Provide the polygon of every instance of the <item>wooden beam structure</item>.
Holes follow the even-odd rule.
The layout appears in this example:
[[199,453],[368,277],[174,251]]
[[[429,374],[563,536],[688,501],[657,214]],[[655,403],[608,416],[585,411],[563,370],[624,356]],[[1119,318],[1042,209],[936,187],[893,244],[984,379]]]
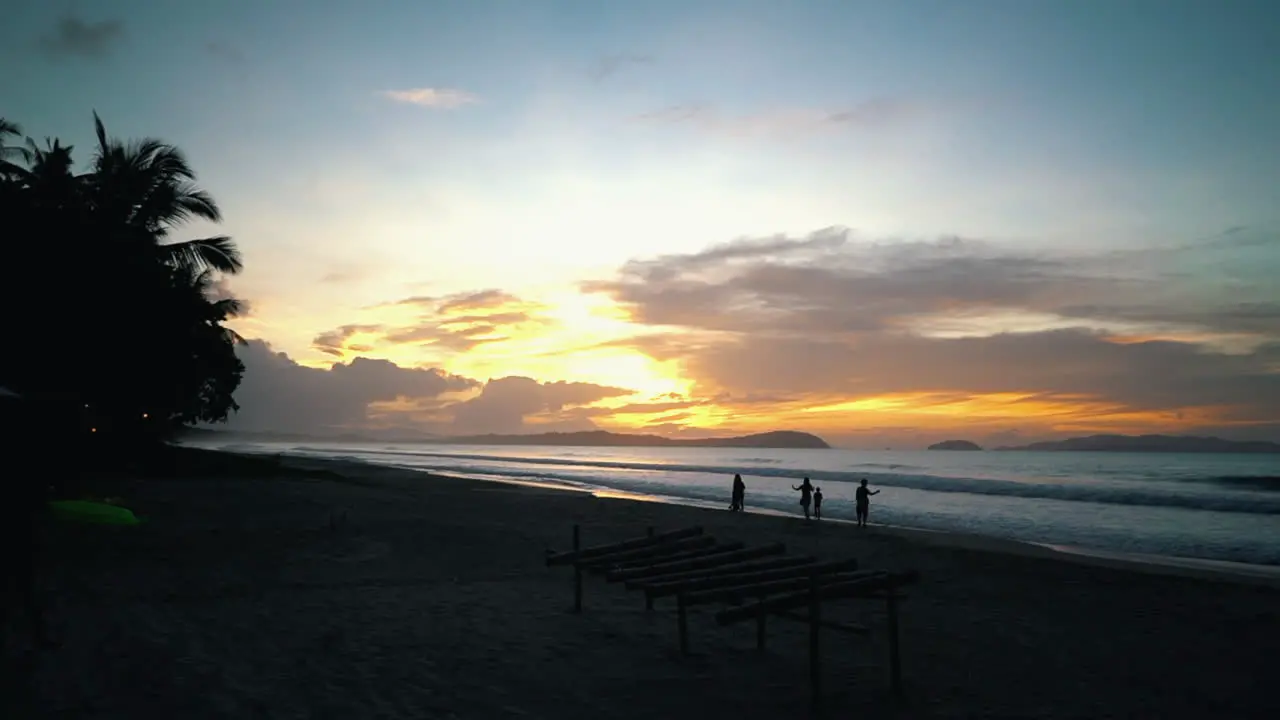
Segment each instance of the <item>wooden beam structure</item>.
[[715,614],[717,624],[724,626],[755,620],[758,649],[765,646],[767,617],[772,616],[809,624],[809,673],[814,711],[819,711],[822,694],[821,629],[865,636],[871,631],[861,624],[835,622],[824,617],[823,603],[856,598],[885,601],[887,612],[890,676],[893,691],[900,699],[903,695],[899,635],[899,604],[904,598],[899,589],[918,580],[917,572],[889,572],[881,570],[860,570],[856,559],[821,562],[810,556],[788,556],[782,543],[747,548],[743,542],[721,542],[704,534],[701,526],[656,534],[651,526],[644,537],[583,549],[580,528],[574,525],[572,552],[546,554],[547,566],[571,566],[575,572],[574,610],[582,611],[582,579],[585,572],[604,575],[608,582],[625,584],[626,589],[644,592],[647,610],[657,598],[674,597],[676,601],[678,640],[681,654],[689,654],[689,613],[692,608],[712,604],[727,605]]
[[709,568],[678,572],[629,580],[625,583],[628,590],[645,589],[651,586],[671,582],[716,577],[722,575],[761,571],[816,563],[817,559],[810,556],[786,556],[747,561]]
[[719,556],[744,549],[744,543],[737,542],[717,543],[706,547],[690,549],[674,554],[646,559],[640,559],[633,562],[614,565],[608,568],[605,572],[609,582],[618,582],[611,577],[629,571],[647,568],[657,564],[669,564],[690,561]]
[[608,573],[607,579],[612,582],[617,582],[660,575],[668,573],[713,567],[739,561],[783,554],[786,550],[783,543],[775,543],[770,545],[713,554],[703,557],[619,570]]
[[814,573],[822,575],[857,570],[859,564],[855,558],[846,560],[821,563],[811,562],[762,570],[707,576],[695,576],[680,580],[654,583],[643,588],[647,595],[657,598],[674,595],[684,592],[694,592],[783,579],[809,576]]
[[659,557],[672,559],[690,550],[704,549],[718,544],[716,539],[710,536],[702,535],[609,554],[576,561],[590,572],[599,573],[617,566],[631,565],[640,560],[654,562]]
[[[874,591],[889,589],[912,583],[918,578],[915,572],[895,573],[877,571],[858,578],[828,585],[819,585],[816,589],[819,600],[830,600],[863,597]],[[756,602],[719,611],[716,616],[719,625],[729,625],[755,618],[758,612],[763,611],[769,613],[797,609],[806,606],[810,600],[810,589],[765,598]]]
[[[603,557],[613,553],[618,553],[697,536],[703,534],[704,529],[699,526],[659,534],[649,535],[640,538],[583,549],[577,549],[563,553],[547,553],[546,562],[547,567],[573,564],[580,561]],[[575,524],[575,535],[579,532]]]
[[824,574],[812,573],[767,581],[753,582],[705,590],[684,594],[684,602],[689,606],[717,603],[726,603],[738,605],[749,599],[759,599],[778,593],[806,589],[815,582],[821,587],[834,584],[842,584],[878,575],[878,571],[862,571],[856,572]]

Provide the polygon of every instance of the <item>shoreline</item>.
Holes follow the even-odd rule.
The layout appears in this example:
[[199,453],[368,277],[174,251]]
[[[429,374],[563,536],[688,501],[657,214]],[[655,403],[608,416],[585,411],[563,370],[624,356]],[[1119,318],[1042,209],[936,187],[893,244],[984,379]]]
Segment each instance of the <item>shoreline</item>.
[[[787,554],[827,561],[856,560],[860,569],[919,573],[901,608],[898,645],[890,643],[885,602],[871,599],[823,603],[823,620],[868,628],[866,636],[822,634],[823,700],[829,715],[937,720],[964,717],[1080,718],[1085,717],[1244,718],[1280,716],[1280,700],[1264,681],[1280,636],[1280,591],[1254,579],[1083,562],[1046,548],[945,533],[802,520],[782,513],[746,513],[449,475],[342,460],[205,452],[178,452],[147,469],[104,476],[92,486],[147,519],[135,528],[51,525],[46,585],[51,635],[58,642],[25,665],[26,705],[16,705],[0,673],[0,717],[380,717],[394,720],[498,718],[702,720],[709,717],[763,720],[808,715],[809,625],[770,618],[763,650],[751,625],[720,626],[714,605],[697,605],[687,612],[691,655],[679,652],[676,601],[664,597],[652,609],[620,584],[587,578],[582,613],[573,612],[573,573],[546,566],[545,550],[569,550],[575,525],[586,547],[697,525],[716,541],[783,546]],[[900,646],[907,705],[893,698],[887,660]]]
[[[1245,563],[1215,559],[1122,552],[1096,548],[1030,541],[935,529],[872,523],[869,529],[915,542],[972,550],[1159,575],[1280,588],[1280,566]],[[721,505],[687,498],[572,485],[555,481],[543,481],[494,475],[443,473],[429,469],[405,465],[383,464],[351,458],[329,458],[283,453],[271,453],[291,463],[326,465],[340,467],[389,469],[427,478],[442,478],[465,482],[490,483],[556,492],[574,493],[595,498],[667,505],[710,511],[725,511]],[[756,508],[743,511],[750,516],[785,519],[801,519],[801,514]],[[820,523],[854,527],[854,521],[838,518],[824,518]],[[264,454],[218,450],[213,451],[248,457],[260,457]]]

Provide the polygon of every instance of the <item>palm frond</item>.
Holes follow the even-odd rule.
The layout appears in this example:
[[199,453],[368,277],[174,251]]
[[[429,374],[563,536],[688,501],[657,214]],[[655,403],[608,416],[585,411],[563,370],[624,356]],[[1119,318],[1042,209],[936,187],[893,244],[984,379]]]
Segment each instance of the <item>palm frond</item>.
[[243,266],[242,257],[233,240],[225,235],[208,238],[190,240],[162,245],[158,248],[168,263],[177,267],[190,269],[194,271],[213,270],[229,274],[239,273]]

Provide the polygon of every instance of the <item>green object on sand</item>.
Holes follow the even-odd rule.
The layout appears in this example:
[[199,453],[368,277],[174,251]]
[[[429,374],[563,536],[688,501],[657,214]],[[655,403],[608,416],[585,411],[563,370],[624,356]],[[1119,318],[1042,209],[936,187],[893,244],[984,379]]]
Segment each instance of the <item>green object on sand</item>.
[[65,521],[95,524],[124,525],[139,525],[140,521],[131,510],[106,503],[83,500],[59,500],[48,503],[55,517]]

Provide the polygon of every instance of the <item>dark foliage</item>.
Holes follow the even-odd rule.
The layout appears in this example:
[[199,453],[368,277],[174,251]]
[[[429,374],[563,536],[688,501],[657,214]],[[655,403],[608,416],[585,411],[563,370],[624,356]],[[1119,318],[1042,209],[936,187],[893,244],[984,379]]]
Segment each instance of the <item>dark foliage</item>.
[[118,449],[165,438],[184,423],[222,421],[237,408],[232,397],[244,369],[233,348],[240,338],[221,324],[241,311],[236,300],[212,296],[216,275],[240,271],[241,259],[233,241],[225,236],[175,242],[169,236],[191,220],[220,221],[216,202],[195,184],[195,175],[180,150],[159,140],[123,141],[111,138],[95,114],[97,146],[85,171],[77,172],[71,148],[54,139],[39,143],[23,136],[19,127],[0,118],[0,238],[6,275],[0,286],[0,302],[6,311],[5,346],[0,354],[0,383],[36,403],[56,434]]

